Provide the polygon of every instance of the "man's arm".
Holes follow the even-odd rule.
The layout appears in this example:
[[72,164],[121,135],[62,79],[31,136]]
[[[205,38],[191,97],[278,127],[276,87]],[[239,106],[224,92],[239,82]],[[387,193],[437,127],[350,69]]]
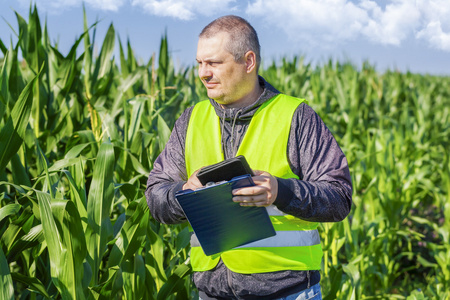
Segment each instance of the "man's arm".
[[186,184],[187,179],[184,155],[185,141],[185,137],[189,120],[193,107],[191,107],[184,112],[176,122],[169,139],[164,149],[154,162],[153,168],[148,177],[146,192],[145,193],[150,212],[157,221],[167,224],[174,224],[187,221],[181,207],[175,197],[176,192],[183,189],[183,184]]
[[325,222],[335,222],[343,220],[351,210],[352,200],[352,184],[347,159],[329,130],[321,119],[309,105],[301,104],[295,113],[289,140],[289,157],[294,173],[298,175],[300,179],[283,179],[277,178],[278,184],[278,194],[274,204],[282,211],[308,221]]
[[266,172],[257,171],[257,175],[254,179],[256,186],[233,190],[233,200],[244,206],[267,206],[273,203],[279,210],[307,221],[326,222],[335,222],[343,220],[348,214],[351,208],[352,185],[346,158],[331,133],[317,114],[307,104],[301,104],[294,114],[288,145],[288,155],[292,170],[301,179],[285,179],[277,178]]

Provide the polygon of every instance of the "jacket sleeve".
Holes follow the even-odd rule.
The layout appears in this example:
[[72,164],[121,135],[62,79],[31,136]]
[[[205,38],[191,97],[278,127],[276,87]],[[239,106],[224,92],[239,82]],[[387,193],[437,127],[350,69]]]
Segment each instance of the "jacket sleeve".
[[164,149],[156,159],[154,163],[153,168],[148,177],[147,186],[145,193],[150,212],[154,218],[160,223],[171,224],[181,223],[187,220],[178,202],[175,198],[175,193],[182,189],[183,184],[187,181],[187,177],[184,157],[185,137],[189,120],[193,107],[190,107],[184,111],[175,124],[169,139]]
[[342,220],[350,213],[352,202],[352,184],[347,160],[334,137],[319,116],[306,104],[301,104],[294,114],[288,145],[288,155],[292,170],[301,179],[285,179],[277,178],[279,184],[277,200],[273,203],[282,211],[307,221],[322,222],[337,222]]

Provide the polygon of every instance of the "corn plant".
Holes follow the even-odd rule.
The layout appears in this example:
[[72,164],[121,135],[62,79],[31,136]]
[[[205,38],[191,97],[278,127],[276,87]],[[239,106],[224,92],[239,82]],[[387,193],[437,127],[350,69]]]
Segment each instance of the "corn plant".
[[448,182],[449,166],[448,162],[449,132],[449,78],[394,72],[389,71],[380,75],[366,62],[360,71],[349,63],[330,62],[314,69],[309,65],[299,65],[295,59],[291,62],[283,61],[281,67],[272,66],[262,74],[273,81],[277,88],[286,93],[305,96],[334,134],[347,156],[350,165],[354,189],[352,214],[341,223],[323,224],[322,238],[324,242],[323,287],[327,299],[400,298],[429,297],[433,299],[445,299],[449,297],[448,258],[448,211],[449,189]]
[[[169,116],[188,105],[176,86],[188,82],[182,77],[177,80],[168,52],[167,37],[161,40],[159,69],[152,58],[146,65],[139,65],[128,43],[127,58],[119,41],[121,73],[112,55],[115,44],[115,32],[112,24],[103,41],[99,55],[94,52],[95,24],[89,28],[86,17],[83,32],[66,57],[50,44],[46,24],[42,30],[36,7],[30,10],[28,23],[17,13],[19,29],[17,44],[8,48],[1,43],[4,56],[1,66],[1,103],[0,182],[1,265],[2,299],[26,298],[101,299],[109,297],[120,299],[154,299],[187,298],[196,291],[186,279],[192,269],[187,265],[189,234],[185,225],[167,229],[151,219],[144,195],[146,179],[153,162],[167,140],[174,121]],[[17,57],[20,50],[24,58],[21,63]],[[84,45],[84,51],[77,55],[77,50]]]

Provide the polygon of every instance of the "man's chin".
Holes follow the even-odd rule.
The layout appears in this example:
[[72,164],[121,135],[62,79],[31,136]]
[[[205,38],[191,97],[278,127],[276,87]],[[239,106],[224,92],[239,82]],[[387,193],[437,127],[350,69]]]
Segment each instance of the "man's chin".
[[224,96],[223,94],[215,93],[208,91],[207,95],[208,95],[209,98],[214,100],[216,102],[221,105],[226,106],[233,103],[235,101],[230,101],[230,99],[225,97]]
[[213,99],[215,101],[220,104],[222,104],[223,97],[217,93],[212,92],[208,92],[207,94],[209,98]]
[[229,107],[233,107],[234,101],[226,101],[225,99],[225,101],[222,99],[218,99],[220,100],[213,99],[213,100],[224,108]]

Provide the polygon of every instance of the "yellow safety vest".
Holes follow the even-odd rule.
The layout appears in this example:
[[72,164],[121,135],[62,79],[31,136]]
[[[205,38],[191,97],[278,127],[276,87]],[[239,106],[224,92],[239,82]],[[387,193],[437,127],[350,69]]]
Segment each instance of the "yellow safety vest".
[[[251,243],[211,256],[206,256],[196,239],[195,234],[191,239],[191,263],[194,271],[206,271],[215,267],[221,257],[226,266],[232,271],[245,274],[271,272],[286,270],[317,270],[321,268],[322,251],[319,234],[317,230],[318,223],[305,221],[282,212],[273,205],[266,207],[276,232],[275,236]],[[293,115],[298,105],[306,100],[279,94],[262,105],[254,115],[236,155],[244,155],[252,169],[266,171],[275,176],[282,178],[299,178],[292,171],[289,165],[287,154],[287,146]],[[208,99],[195,105],[191,115],[187,131],[185,149],[185,159],[188,176],[203,166],[209,165],[222,161],[224,157],[221,141],[220,121]]]

